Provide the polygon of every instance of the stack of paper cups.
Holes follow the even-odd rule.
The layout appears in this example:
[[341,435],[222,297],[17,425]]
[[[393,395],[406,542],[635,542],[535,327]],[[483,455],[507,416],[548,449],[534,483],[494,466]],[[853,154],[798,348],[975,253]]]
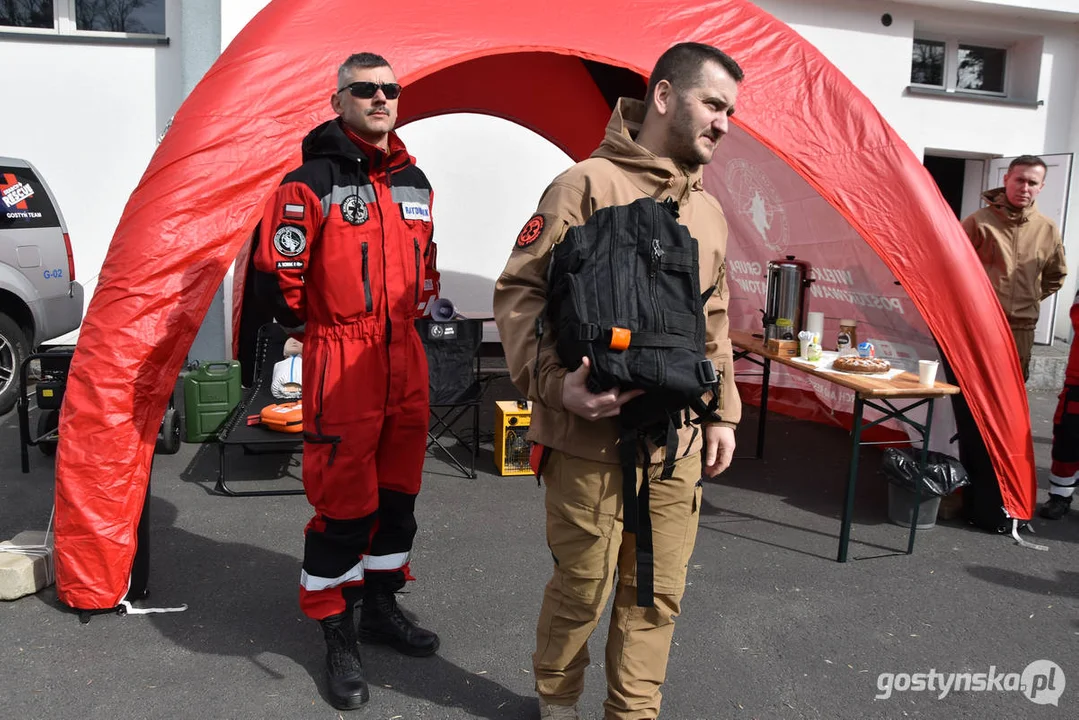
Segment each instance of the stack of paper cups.
[[823,339],[823,334],[824,316],[823,312],[809,312],[807,315],[807,325],[806,330],[817,335],[818,341],[820,343]]

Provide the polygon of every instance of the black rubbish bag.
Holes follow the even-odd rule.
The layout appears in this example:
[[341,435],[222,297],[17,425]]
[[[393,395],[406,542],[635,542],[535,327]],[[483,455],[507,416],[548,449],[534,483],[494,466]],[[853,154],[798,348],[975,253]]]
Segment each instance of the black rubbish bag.
[[916,494],[920,489],[923,496],[945,496],[970,483],[968,473],[957,459],[943,453],[932,451],[928,452],[926,469],[924,473],[920,471],[918,462],[919,450],[915,456],[909,452],[894,448],[885,449],[882,471],[890,483]]

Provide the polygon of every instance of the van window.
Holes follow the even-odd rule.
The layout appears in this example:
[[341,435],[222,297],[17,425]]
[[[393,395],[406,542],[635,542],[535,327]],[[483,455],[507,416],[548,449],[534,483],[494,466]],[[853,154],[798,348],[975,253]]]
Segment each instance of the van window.
[[0,230],[59,227],[59,220],[46,191],[32,171],[26,168],[16,168],[0,166]]

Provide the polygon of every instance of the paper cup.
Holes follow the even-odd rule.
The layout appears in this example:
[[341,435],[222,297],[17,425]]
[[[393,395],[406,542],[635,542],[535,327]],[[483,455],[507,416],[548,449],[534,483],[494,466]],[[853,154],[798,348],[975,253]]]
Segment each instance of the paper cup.
[[919,360],[919,381],[921,385],[929,387],[934,387],[938,366],[938,361],[928,360]]
[[823,338],[824,320],[824,316],[823,312],[809,312],[807,315],[806,325],[805,329],[817,335],[818,339]]

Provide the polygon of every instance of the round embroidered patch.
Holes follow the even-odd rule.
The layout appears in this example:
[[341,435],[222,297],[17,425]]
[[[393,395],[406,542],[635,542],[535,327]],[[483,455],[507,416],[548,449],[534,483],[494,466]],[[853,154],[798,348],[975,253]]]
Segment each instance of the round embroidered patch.
[[537,213],[527,222],[520,232],[516,240],[516,246],[520,248],[524,248],[530,245],[538,239],[541,234],[545,224],[543,216]]
[[276,232],[273,239],[274,246],[281,255],[288,257],[294,257],[302,253],[306,246],[306,237],[304,231],[300,228],[294,226],[282,225]]
[[364,223],[368,220],[369,215],[366,203],[361,200],[358,195],[350,195],[343,200],[340,205],[342,215],[346,221],[353,225],[360,225]]

